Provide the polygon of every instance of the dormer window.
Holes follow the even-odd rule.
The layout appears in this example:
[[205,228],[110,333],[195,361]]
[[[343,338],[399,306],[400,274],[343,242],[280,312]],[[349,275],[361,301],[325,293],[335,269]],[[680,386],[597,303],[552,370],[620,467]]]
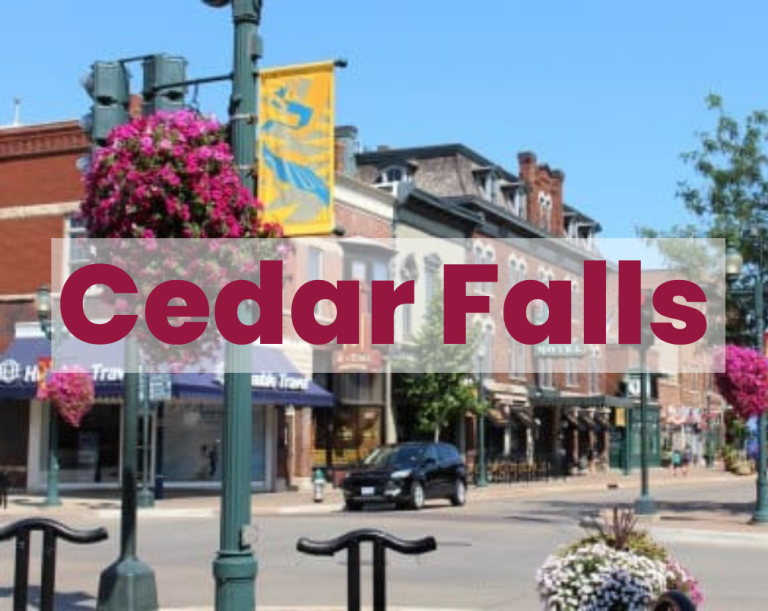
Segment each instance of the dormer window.
[[548,231],[551,231],[552,213],[552,201],[550,196],[544,192],[540,192],[538,198],[540,223],[542,227]]
[[376,185],[390,185],[408,181],[410,178],[408,171],[404,168],[400,166],[390,166],[380,171],[380,172],[376,180]]
[[497,204],[497,195],[499,187],[498,178],[495,171],[491,168],[480,168],[473,170],[474,181],[480,195],[483,199],[493,204]]

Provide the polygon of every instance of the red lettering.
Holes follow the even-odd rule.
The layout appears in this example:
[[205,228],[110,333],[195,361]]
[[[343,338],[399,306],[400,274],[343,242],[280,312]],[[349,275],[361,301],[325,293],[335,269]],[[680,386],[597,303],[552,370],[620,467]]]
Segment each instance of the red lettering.
[[[203,290],[194,283],[183,280],[170,280],[162,283],[153,289],[147,299],[145,310],[145,317],[148,328],[155,338],[167,344],[174,345],[186,345],[196,340],[203,334],[208,323],[187,321],[178,326],[170,325],[168,317],[209,317],[209,308],[207,298]],[[175,298],[184,299],[185,305],[172,306],[168,303]]]
[[583,304],[584,322],[584,343],[589,344],[605,344],[607,335],[606,322],[607,295],[606,280],[606,261],[584,261],[584,300]]
[[498,266],[494,264],[445,264],[444,269],[444,344],[466,344],[466,316],[470,313],[489,313],[489,304],[490,300],[488,296],[466,296],[466,283],[471,282],[498,282]]
[[[261,344],[282,344],[283,338],[282,315],[283,302],[282,295],[283,261],[273,260],[260,262],[260,285],[246,280],[237,280],[226,285],[218,295],[215,306],[215,320],[219,331],[226,340],[236,345],[249,345],[260,339]],[[259,318],[254,324],[246,325],[239,320],[238,311],[240,303],[250,299],[259,305]]]
[[619,261],[619,344],[640,344],[642,323],[641,316],[642,301],[641,282],[641,261]]
[[372,281],[372,344],[395,344],[394,329],[394,312],[399,305],[414,304],[415,282],[410,280],[394,288],[394,281]]
[[115,343],[125,338],[135,326],[138,315],[114,315],[107,323],[99,324],[91,322],[85,314],[83,306],[84,297],[89,288],[96,285],[105,285],[116,294],[136,294],[138,291],[135,283],[128,273],[118,267],[108,264],[89,264],[75,271],[67,280],[62,289],[60,307],[63,322],[72,335],[83,342],[95,345],[103,345]]
[[674,301],[675,296],[680,296],[690,303],[706,303],[706,296],[701,287],[691,281],[681,280],[670,280],[660,285],[654,292],[653,303],[655,310],[662,316],[685,323],[685,328],[677,328],[670,322],[657,322],[651,323],[651,327],[657,338],[670,344],[677,345],[693,344],[704,337],[707,327],[707,320],[704,312],[697,309]]
[[[521,343],[529,345],[536,345],[548,339],[554,344],[571,344],[571,290],[569,281],[551,281],[548,286],[537,280],[525,280],[512,287],[505,298],[503,313],[505,326],[512,337]],[[541,325],[536,325],[529,321],[526,313],[529,305],[533,300],[542,300],[547,304],[549,311],[548,319]]]
[[[313,280],[301,286],[297,291],[291,307],[291,314],[294,327],[298,335],[305,341],[314,345],[328,344],[335,339],[340,344],[359,344],[359,281],[339,281],[336,286],[329,282],[321,280]],[[316,304],[323,300],[331,300],[336,305],[336,318],[330,325],[323,325],[317,322],[314,311]]]

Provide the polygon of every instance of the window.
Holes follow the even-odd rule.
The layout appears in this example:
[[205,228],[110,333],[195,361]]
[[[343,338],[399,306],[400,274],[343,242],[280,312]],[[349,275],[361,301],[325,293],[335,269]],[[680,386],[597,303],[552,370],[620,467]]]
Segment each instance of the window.
[[539,366],[540,370],[539,372],[541,377],[541,386],[545,388],[554,388],[554,381],[553,360],[550,358],[541,358]]
[[516,188],[512,197],[512,213],[523,219],[527,219],[527,206],[525,188]]
[[439,443],[437,446],[438,456],[440,463],[447,463],[461,460],[456,448],[452,446],[445,443]]
[[[65,220],[66,239],[65,254],[65,259],[66,265],[64,272],[67,278],[79,269],[93,262],[94,252],[95,249],[88,238],[84,222],[75,216],[67,216]],[[99,295],[104,288],[99,285],[90,287],[85,294],[89,296]]]
[[411,338],[413,333],[413,323],[412,318],[413,314],[412,310],[413,304],[405,304],[401,306],[402,310],[403,322],[403,333],[405,338]]
[[578,360],[569,357],[565,359],[565,382],[567,386],[578,386]]
[[578,319],[582,318],[578,315],[580,310],[579,295],[579,287],[577,283],[571,278],[571,313],[572,319]]
[[525,358],[526,354],[525,350],[526,346],[523,344],[510,337],[509,340],[509,369],[508,373],[510,378],[520,378],[524,377],[524,373],[526,368],[525,363]]
[[[308,252],[308,277],[309,281],[318,280],[322,280],[322,264],[323,260],[322,256],[322,252],[319,248],[313,247],[309,247]],[[322,306],[321,308],[322,301],[319,301],[315,306],[315,316],[321,315],[322,310]]]
[[596,349],[590,354],[589,361],[589,390],[590,394],[599,394],[600,376],[599,372],[600,370],[600,351]]
[[489,324],[485,324],[482,328],[479,343],[483,352],[482,359],[478,355],[476,368],[478,366],[482,368],[481,371],[477,371],[476,373],[487,375],[494,372],[493,365],[493,327]]
[[485,168],[487,169],[479,169],[474,171],[474,181],[479,193],[482,198],[492,203],[497,203],[498,182],[497,178],[493,170]]
[[551,231],[551,224],[552,202],[551,197],[547,194],[540,192],[539,195],[539,207],[540,223],[542,227],[548,231]]
[[432,302],[439,285],[439,271],[442,263],[440,257],[434,254],[426,256],[425,263],[425,283],[426,307],[429,308]]
[[67,255],[68,268],[66,271],[67,277],[91,262],[92,255],[92,251],[86,231],[85,225],[83,221],[74,216],[67,216],[66,221]]
[[407,171],[403,167],[397,166],[393,166],[384,169],[380,172],[375,182],[379,185],[393,184],[409,180],[410,177]]

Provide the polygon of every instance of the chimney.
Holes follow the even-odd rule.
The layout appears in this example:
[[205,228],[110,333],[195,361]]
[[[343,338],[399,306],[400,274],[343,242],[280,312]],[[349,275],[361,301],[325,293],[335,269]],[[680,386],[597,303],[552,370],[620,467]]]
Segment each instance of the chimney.
[[358,129],[354,126],[338,126],[335,130],[335,149],[336,171],[345,175],[352,176],[356,175],[356,154],[358,146]]
[[553,233],[559,237],[565,235],[564,208],[563,186],[565,178],[564,172],[559,169],[554,169],[551,173],[553,180],[552,192],[553,206]]
[[130,96],[128,110],[129,116],[133,119],[140,117],[142,113],[143,103],[143,98],[141,95],[133,94]]

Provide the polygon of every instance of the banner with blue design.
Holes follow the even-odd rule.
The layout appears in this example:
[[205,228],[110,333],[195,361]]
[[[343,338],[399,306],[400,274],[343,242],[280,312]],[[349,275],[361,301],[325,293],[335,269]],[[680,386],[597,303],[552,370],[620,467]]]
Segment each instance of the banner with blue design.
[[258,198],[264,206],[265,221],[280,222],[286,236],[330,234],[334,226],[333,192],[334,182],[334,63],[328,62],[284,68],[261,70],[259,75],[260,81],[258,157]]

